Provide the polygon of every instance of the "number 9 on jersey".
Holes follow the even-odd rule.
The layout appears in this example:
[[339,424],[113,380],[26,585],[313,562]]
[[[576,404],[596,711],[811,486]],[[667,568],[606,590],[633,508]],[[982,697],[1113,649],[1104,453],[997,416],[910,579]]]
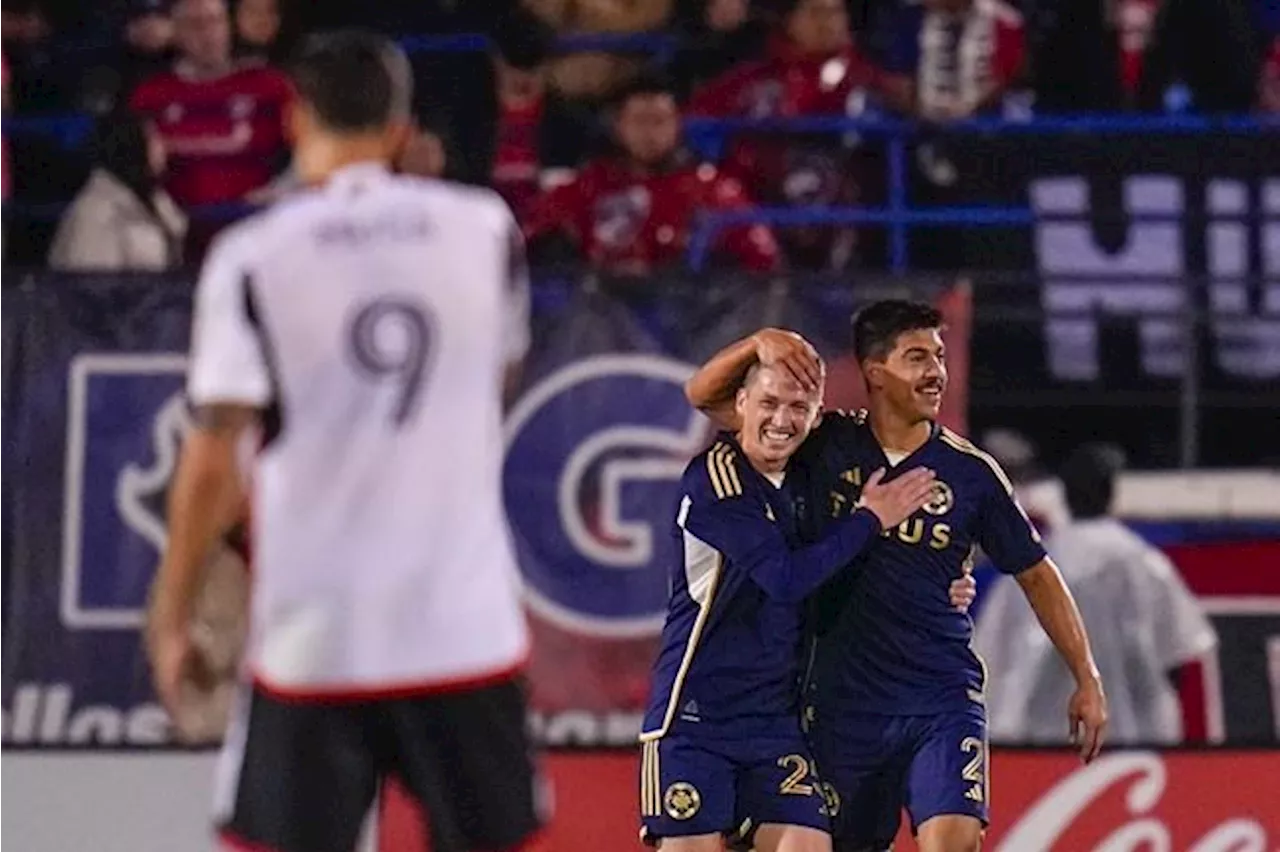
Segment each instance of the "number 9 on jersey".
[[370,380],[391,385],[396,393],[391,420],[398,429],[411,420],[420,405],[431,362],[434,324],[432,315],[425,305],[404,298],[384,297],[367,303],[356,312],[349,327],[348,340],[353,363],[358,372]]

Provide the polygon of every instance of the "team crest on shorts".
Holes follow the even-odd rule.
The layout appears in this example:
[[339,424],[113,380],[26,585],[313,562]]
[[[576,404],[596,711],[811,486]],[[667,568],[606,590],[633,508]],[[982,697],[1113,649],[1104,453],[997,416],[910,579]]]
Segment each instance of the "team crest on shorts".
[[669,785],[664,794],[664,804],[667,815],[676,820],[686,820],[695,816],[700,808],[701,800],[700,794],[694,786],[687,782],[680,781]]
[[932,496],[922,507],[925,512],[931,515],[938,516],[945,514],[954,507],[954,493],[950,486],[939,480],[934,483]]

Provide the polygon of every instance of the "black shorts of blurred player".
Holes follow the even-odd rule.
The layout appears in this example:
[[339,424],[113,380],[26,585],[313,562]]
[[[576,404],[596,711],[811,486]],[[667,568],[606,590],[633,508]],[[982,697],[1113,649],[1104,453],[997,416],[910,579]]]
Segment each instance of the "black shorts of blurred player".
[[525,699],[520,681],[507,681],[460,691],[371,699],[301,699],[277,695],[257,686],[245,690],[229,728],[219,771],[218,829],[225,848],[258,852],[353,852],[381,779],[395,776],[426,812],[432,852],[533,850],[539,842],[543,799],[526,728]]

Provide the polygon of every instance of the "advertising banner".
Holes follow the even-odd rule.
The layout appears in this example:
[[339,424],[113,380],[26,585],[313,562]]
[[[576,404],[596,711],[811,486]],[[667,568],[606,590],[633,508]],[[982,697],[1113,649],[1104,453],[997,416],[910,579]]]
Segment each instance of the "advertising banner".
[[[1068,752],[1004,750],[996,748],[991,758],[991,823],[983,848],[996,852],[1272,852],[1280,842],[1280,809],[1275,806],[1275,791],[1280,789],[1280,751],[1108,751],[1087,767]],[[549,754],[544,761],[556,791],[557,815],[548,836],[548,849],[639,851],[646,848],[637,841],[639,759],[636,753],[614,752],[599,754]],[[397,793],[389,794],[379,822],[380,852],[425,852],[420,816]],[[915,852],[916,847],[905,825],[893,847],[898,852]]]
[[[1276,450],[1253,435],[1280,431],[1280,408],[1259,403],[1280,386],[1280,162],[1280,134],[1195,136],[1116,134],[957,136],[941,146],[955,155],[961,183],[949,201],[1027,204],[1038,218],[1028,227],[919,230],[914,238],[926,249],[934,240],[963,250],[948,263],[977,270],[980,320],[974,332],[976,369],[971,389],[981,429],[994,424],[1021,429],[1042,438],[1040,447],[1055,457],[1102,431],[1123,444],[1138,467],[1256,465],[1274,463]],[[913,201],[939,200],[925,186]],[[919,251],[912,260],[935,263],[935,255]]]
[[[849,316],[873,291],[829,282],[801,288],[727,280],[610,282],[541,278],[534,288],[534,343],[521,392],[506,422],[506,494],[536,641],[530,670],[535,728],[550,743],[633,743],[656,639],[665,610],[676,482],[684,465],[712,437],[712,424],[688,406],[681,387],[696,365],[725,344],[766,325],[785,325],[807,334],[833,364],[831,404],[856,402],[856,371],[850,371]],[[4,744],[23,747],[156,746],[170,742],[166,719],[154,702],[139,639],[146,594],[165,540],[164,500],[188,419],[182,392],[190,315],[189,279],[80,277],[44,274],[5,294],[3,345]],[[967,343],[969,294],[921,280],[897,291],[942,300],[954,325],[948,340],[962,366]],[[965,374],[960,368],[946,403],[946,423],[964,430]]]
[[[522,389],[506,421],[506,497],[535,639],[530,669],[534,731],[551,746],[632,745],[648,687],[649,667],[665,609],[676,480],[686,460],[710,439],[712,426],[684,400],[682,384],[698,363],[722,346],[767,324],[796,328],[814,341],[830,363],[829,405],[857,405],[860,381],[850,354],[849,316],[862,300],[889,292],[916,293],[939,302],[947,315],[953,377],[943,421],[964,432],[971,302],[968,288],[926,278],[884,287],[828,281],[754,283],[725,279],[610,282],[543,276],[534,288],[534,341]],[[6,294],[3,321],[3,612],[3,743],[9,748],[168,746],[171,732],[152,694],[139,638],[145,595],[164,545],[164,498],[187,423],[182,391],[189,322],[190,280],[158,278],[114,279],[46,275]],[[1206,674],[1200,724],[1188,728],[1224,741],[1272,742],[1276,740],[1277,612],[1271,544],[1240,526],[1228,595],[1208,587],[1222,639],[1220,668]],[[1186,524],[1169,530],[1164,546],[1195,545],[1199,532]]]

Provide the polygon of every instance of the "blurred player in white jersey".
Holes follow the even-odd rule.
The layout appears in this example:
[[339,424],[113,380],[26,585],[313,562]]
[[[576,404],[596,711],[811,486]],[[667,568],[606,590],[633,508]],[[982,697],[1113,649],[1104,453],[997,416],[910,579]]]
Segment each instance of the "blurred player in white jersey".
[[529,648],[501,495],[503,386],[528,344],[528,292],[522,249],[510,210],[493,193],[389,173],[410,129],[411,72],[405,57],[390,41],[362,33],[336,33],[308,41],[293,72],[298,98],[291,120],[296,168],[310,189],[226,231],[211,250],[197,288],[187,391],[195,416],[170,495],[168,545],[155,586],[147,634],[157,692],[174,713],[200,664],[189,630],[201,565],[214,540],[235,520],[240,488],[235,449],[253,431],[262,442],[251,481],[253,580],[244,700],[227,733],[216,811],[228,847],[298,852],[351,852],[380,779],[396,775],[429,814],[433,850],[530,849],[540,825],[519,675]]

